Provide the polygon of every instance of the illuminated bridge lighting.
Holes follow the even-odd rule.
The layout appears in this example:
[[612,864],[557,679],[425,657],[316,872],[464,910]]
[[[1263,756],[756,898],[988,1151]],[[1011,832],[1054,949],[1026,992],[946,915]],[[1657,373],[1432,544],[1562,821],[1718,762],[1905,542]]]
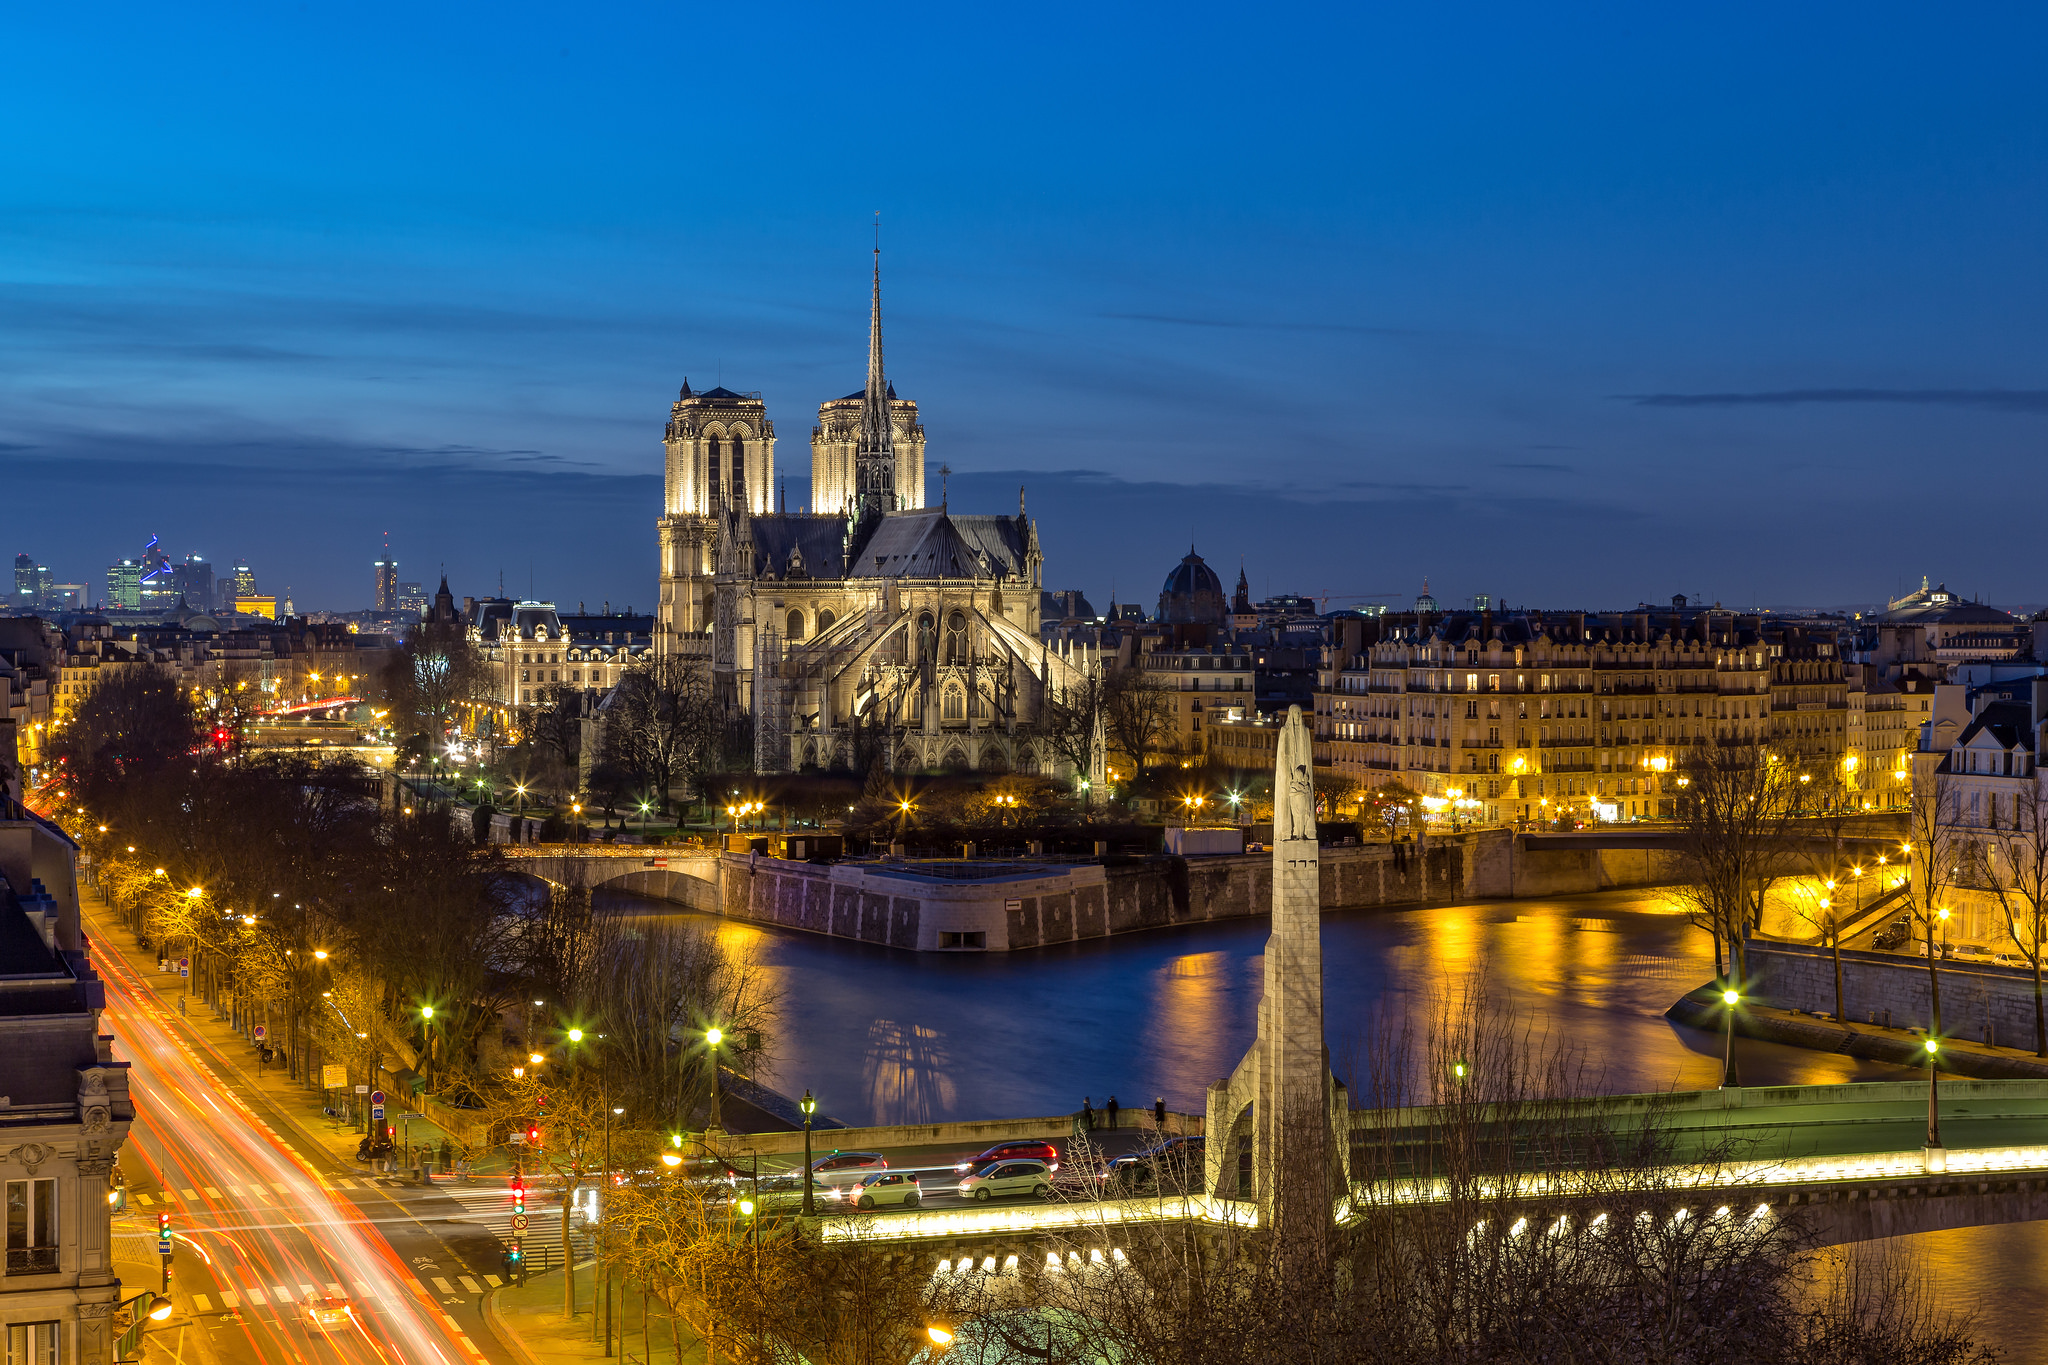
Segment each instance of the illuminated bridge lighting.
[[350,695],[338,695],[320,699],[295,703],[259,712],[258,719],[264,719],[299,714],[345,706],[361,705],[362,698]]

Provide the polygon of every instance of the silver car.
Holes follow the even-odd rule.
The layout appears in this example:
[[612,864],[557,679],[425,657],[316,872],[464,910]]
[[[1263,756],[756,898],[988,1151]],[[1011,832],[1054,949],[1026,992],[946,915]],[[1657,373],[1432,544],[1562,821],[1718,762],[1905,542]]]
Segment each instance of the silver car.
[[879,1152],[835,1152],[812,1163],[814,1186],[829,1190],[846,1188],[888,1168],[888,1162]]
[[993,1198],[1017,1195],[1046,1195],[1051,1191],[1053,1176],[1046,1162],[1034,1159],[991,1162],[960,1180],[958,1188],[961,1195],[985,1202]]
[[916,1174],[892,1171],[884,1171],[869,1176],[842,1191],[834,1191],[847,1202],[862,1210],[870,1210],[885,1205],[899,1205],[913,1210],[921,1204],[921,1192]]

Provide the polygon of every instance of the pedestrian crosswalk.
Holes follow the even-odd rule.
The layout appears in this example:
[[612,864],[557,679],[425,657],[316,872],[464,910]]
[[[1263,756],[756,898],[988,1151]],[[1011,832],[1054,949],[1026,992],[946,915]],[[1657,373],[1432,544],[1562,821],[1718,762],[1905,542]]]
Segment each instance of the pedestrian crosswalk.
[[[131,1200],[137,1207],[177,1206],[181,1201],[198,1202],[203,1198],[217,1201],[224,1198],[270,1206],[275,1204],[280,1196],[291,1197],[296,1191],[283,1182],[251,1182],[246,1185],[230,1184],[224,1187],[169,1188],[154,1192],[138,1191],[131,1194]],[[315,1183],[319,1189],[354,1192],[408,1186],[412,1183],[403,1176],[364,1176],[353,1177],[317,1177]],[[506,1202],[504,1193],[501,1189],[495,1196],[499,1203]]]
[[[269,1308],[295,1311],[317,1293],[337,1298],[348,1297],[360,1306],[372,1309],[391,1306],[401,1287],[395,1281],[381,1286],[362,1281],[315,1284],[242,1284],[233,1288],[222,1286],[210,1292],[195,1292],[190,1295],[194,1311],[201,1314],[257,1308]],[[441,1296],[476,1295],[504,1286],[505,1280],[497,1274],[470,1275],[458,1274],[451,1277],[431,1276],[421,1282],[422,1289],[429,1287]]]

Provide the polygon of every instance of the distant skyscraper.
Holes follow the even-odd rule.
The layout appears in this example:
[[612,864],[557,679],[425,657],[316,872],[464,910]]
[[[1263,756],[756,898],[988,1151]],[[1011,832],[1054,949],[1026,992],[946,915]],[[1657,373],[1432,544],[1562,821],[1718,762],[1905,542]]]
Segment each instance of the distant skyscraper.
[[398,611],[398,600],[397,561],[388,556],[374,562],[375,580],[375,610],[381,613],[388,613]]
[[173,567],[172,582],[188,606],[196,610],[205,611],[211,608],[215,600],[213,567],[194,553]]
[[14,564],[14,592],[11,605],[18,607],[31,607],[37,605],[36,559],[25,553],[18,553]]
[[423,616],[427,610],[428,599],[420,582],[400,582],[397,591],[397,610],[400,615]]
[[220,609],[232,611],[238,598],[257,596],[257,585],[253,571],[244,561],[236,560],[230,572],[217,579]]
[[141,604],[141,587],[140,580],[143,569],[138,561],[125,558],[109,566],[106,573],[106,606],[111,609],[138,609]]

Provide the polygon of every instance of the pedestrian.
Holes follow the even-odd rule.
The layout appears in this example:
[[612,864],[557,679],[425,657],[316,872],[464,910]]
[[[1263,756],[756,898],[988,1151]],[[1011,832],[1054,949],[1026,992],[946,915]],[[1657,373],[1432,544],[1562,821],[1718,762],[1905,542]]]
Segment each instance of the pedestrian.
[[1154,1113],[1156,1129],[1163,1135],[1166,1124],[1166,1107],[1163,1096],[1155,1098]]
[[1082,1111],[1083,1124],[1087,1131],[1092,1132],[1095,1126],[1094,1110],[1091,1097],[1084,1096],[1084,1103]]
[[1119,1104],[1113,1092],[1109,1097],[1106,1106],[1109,1127],[1112,1131],[1117,1129],[1118,1125]]

